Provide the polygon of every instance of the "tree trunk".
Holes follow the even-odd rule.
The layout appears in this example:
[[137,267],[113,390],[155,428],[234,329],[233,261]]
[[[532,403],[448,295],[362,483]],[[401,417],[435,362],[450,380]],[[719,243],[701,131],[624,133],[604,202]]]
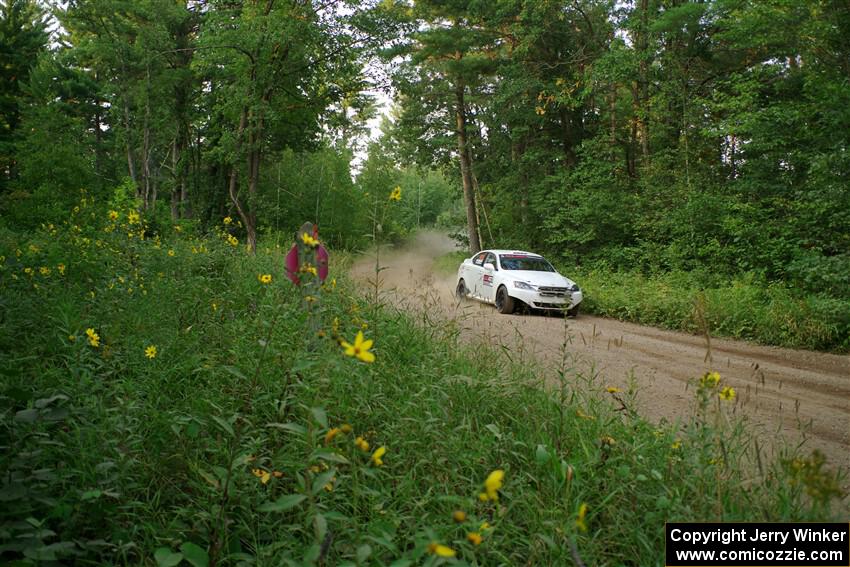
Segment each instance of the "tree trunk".
[[464,82],[458,77],[455,88],[456,102],[456,121],[459,158],[461,167],[462,181],[467,217],[467,226],[471,253],[476,253],[481,250],[481,246],[478,231],[478,225],[476,217],[476,204],[471,169],[471,161],[468,146],[466,127],[466,111],[464,99]]
[[128,174],[135,185],[137,182],[137,176],[135,162],[132,149],[132,141],[130,121],[130,115],[129,104],[125,96],[123,101],[124,103],[123,107],[125,133],[126,137],[126,152],[128,167]]

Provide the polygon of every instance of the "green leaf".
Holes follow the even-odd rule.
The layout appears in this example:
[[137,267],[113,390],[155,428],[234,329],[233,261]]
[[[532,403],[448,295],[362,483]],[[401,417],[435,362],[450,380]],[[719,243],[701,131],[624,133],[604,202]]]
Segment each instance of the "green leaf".
[[39,410],[34,408],[29,409],[23,410],[16,412],[14,419],[14,421],[28,423],[35,422],[39,415]]
[[372,553],[372,549],[370,545],[364,544],[357,548],[356,553],[356,559],[358,564],[365,562],[369,558]]
[[324,428],[328,428],[328,422],[326,413],[324,409],[318,407],[310,408],[310,410],[316,422]]
[[317,476],[313,482],[312,491],[314,495],[318,493],[332,480],[336,473],[336,469],[331,469]]
[[536,449],[535,456],[536,463],[539,465],[544,465],[550,461],[550,456],[544,445],[538,444]]
[[327,532],[327,521],[323,515],[319,513],[317,513],[314,518],[313,523],[314,531],[316,538],[317,542],[321,543],[324,539]]
[[206,550],[191,542],[186,542],[181,545],[180,549],[187,561],[195,567],[208,567],[209,563],[209,557]]
[[229,373],[236,377],[244,380],[249,382],[249,380],[241,370],[236,367],[230,366],[223,366],[222,368]]
[[331,450],[323,449],[315,452],[314,457],[322,460],[334,463],[343,464],[349,464],[350,462],[347,458],[342,455]]
[[286,422],[288,423],[269,423],[265,426],[280,429],[291,432],[297,434],[302,435],[306,434],[306,428],[298,424],[292,423]]
[[235,434],[231,424],[226,421],[220,417],[216,416],[212,416],[212,418],[218,426],[232,437],[236,435]]
[[159,567],[173,567],[177,565],[182,561],[183,557],[182,553],[174,552],[170,549],[162,546],[161,548],[157,549],[154,555],[154,559]]
[[258,510],[262,512],[283,512],[294,508],[307,498],[306,496],[301,494],[294,494],[290,495],[285,495],[273,502],[268,502],[259,506]]

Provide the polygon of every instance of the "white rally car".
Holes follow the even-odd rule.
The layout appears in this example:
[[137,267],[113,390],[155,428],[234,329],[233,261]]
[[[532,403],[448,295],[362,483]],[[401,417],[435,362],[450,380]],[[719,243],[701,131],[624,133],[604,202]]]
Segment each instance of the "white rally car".
[[485,250],[463,261],[458,270],[457,286],[456,290],[458,297],[471,297],[495,305],[500,313],[506,314],[511,313],[522,304],[534,309],[557,310],[565,311],[570,316],[577,315],[583,296],[582,292],[576,283],[558,273],[552,265],[540,255],[522,251],[496,250]]

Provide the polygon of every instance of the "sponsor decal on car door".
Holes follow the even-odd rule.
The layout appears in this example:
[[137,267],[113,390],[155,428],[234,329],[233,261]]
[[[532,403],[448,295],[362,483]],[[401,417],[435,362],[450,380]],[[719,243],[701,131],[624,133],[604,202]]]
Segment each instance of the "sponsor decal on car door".
[[483,268],[482,281],[482,299],[491,302],[495,302],[495,278],[494,271],[496,265],[496,258],[494,254],[488,253],[484,261],[484,265],[491,264],[494,268],[494,269]]
[[482,252],[473,258],[472,266],[470,266],[469,275],[469,280],[472,289],[471,292],[474,297],[483,298],[485,295],[483,288],[482,275],[484,271],[482,265],[487,254],[486,252]]

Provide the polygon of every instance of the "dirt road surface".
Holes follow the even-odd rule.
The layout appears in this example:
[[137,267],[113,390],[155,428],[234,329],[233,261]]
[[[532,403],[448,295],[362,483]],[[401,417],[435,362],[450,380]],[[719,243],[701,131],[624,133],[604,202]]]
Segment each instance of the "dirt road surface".
[[[560,364],[565,343],[572,369],[594,377],[592,382],[602,393],[608,385],[628,390],[630,379],[637,392],[637,411],[651,421],[675,421],[690,414],[694,391],[687,383],[710,369],[720,373],[725,384],[732,385],[738,393],[733,411],[743,416],[762,447],[776,447],[775,439],[783,438],[792,445],[805,442],[804,453],[816,448],[826,455],[830,464],[850,469],[850,357],[830,354],[755,345],[739,341],[711,338],[710,357],[706,338],[582,314],[575,319],[535,314],[499,315],[493,306],[469,300],[459,301],[454,297],[455,274],[434,274],[433,259],[456,249],[452,240],[438,232],[420,232],[414,240],[398,250],[381,250],[382,286],[391,301],[458,319],[465,338],[505,346],[512,357],[534,356],[544,364]],[[375,253],[360,258],[352,268],[352,276],[362,281],[374,278]]]

